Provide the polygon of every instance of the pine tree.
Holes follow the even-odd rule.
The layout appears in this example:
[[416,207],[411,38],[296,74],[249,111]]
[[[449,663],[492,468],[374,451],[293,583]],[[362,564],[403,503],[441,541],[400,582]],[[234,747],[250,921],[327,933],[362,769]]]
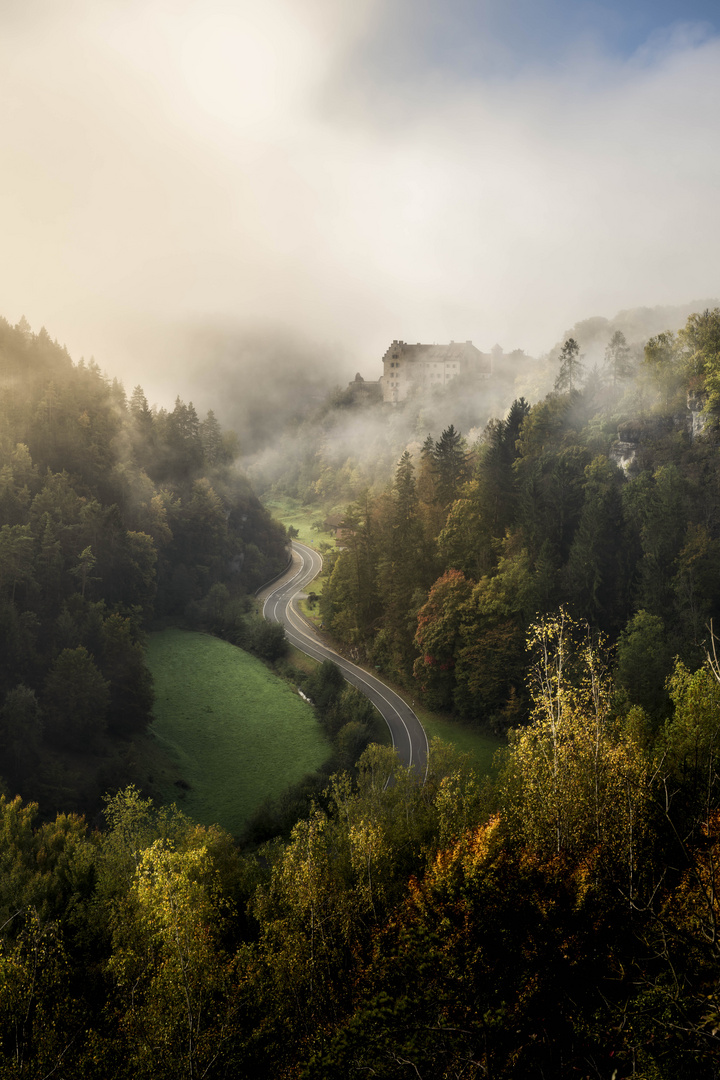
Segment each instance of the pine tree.
[[632,368],[630,360],[630,349],[627,344],[625,337],[621,331],[616,331],[613,335],[605,350],[605,368],[610,378],[613,388],[616,388],[618,382],[628,378],[632,372]]
[[433,452],[433,463],[437,481],[437,497],[442,508],[447,508],[457,497],[461,486],[468,476],[467,457],[464,441],[460,432],[456,432],[453,424],[442,432],[441,439],[436,442]]
[[222,430],[213,410],[209,410],[199,429],[205,463],[208,466],[213,467],[221,464],[223,457],[223,445]]
[[564,344],[561,350],[559,372],[555,382],[554,388],[556,392],[572,392],[576,387],[580,374],[582,358],[579,351],[579,345],[573,338],[569,338]]

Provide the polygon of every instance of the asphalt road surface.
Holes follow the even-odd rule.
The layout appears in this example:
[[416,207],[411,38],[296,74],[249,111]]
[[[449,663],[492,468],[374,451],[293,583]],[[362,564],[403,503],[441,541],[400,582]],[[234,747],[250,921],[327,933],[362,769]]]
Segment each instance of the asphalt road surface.
[[330,660],[340,668],[347,681],[361,690],[378,709],[387,723],[395,749],[403,765],[411,767],[424,779],[427,766],[428,744],[426,733],[412,709],[404,700],[375,676],[346,659],[322,642],[311,625],[302,617],[293,604],[294,599],[322,570],[322,560],[319,554],[305,545],[292,541],[292,564],[282,576],[259,592],[259,596],[263,601],[263,615],[267,620],[284,624],[287,639],[301,651],[319,661]]

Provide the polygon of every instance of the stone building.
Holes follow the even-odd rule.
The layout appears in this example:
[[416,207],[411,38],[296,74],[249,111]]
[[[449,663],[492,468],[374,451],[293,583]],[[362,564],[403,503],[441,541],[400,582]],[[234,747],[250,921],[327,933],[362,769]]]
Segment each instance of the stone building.
[[480,378],[489,378],[492,371],[492,361],[490,356],[482,353],[469,341],[462,343],[451,342],[447,345],[429,344],[411,344],[395,340],[383,357],[383,375],[381,379],[384,403],[396,403],[404,401],[416,390],[443,387],[462,374],[472,374]]
[[382,400],[382,380],[365,380],[361,374],[357,373],[354,380],[348,384],[347,391],[348,396],[356,402],[365,402],[370,403]]

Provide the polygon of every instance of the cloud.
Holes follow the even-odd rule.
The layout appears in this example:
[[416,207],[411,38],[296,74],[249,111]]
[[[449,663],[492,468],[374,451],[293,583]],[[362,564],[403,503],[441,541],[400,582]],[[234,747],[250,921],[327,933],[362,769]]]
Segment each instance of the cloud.
[[[4,101],[0,169],[1,289],[3,313],[14,322],[24,312],[36,329],[42,323],[77,355],[95,353],[102,365],[164,393],[183,392],[184,370],[203,365],[201,325],[252,339],[266,331],[321,344],[324,352],[340,345],[349,374],[377,375],[386,340],[465,340],[541,352],[577,319],[639,304],[680,302],[720,291],[717,262],[720,144],[715,106],[720,88],[720,44],[716,36],[681,30],[656,35],[631,54],[606,52],[596,34],[565,50],[562,61],[485,66],[467,58],[455,65],[448,48],[431,48],[425,31],[438,21],[439,4],[424,3],[420,29],[411,30],[412,8],[379,0],[342,6],[327,0],[84,2],[5,4],[0,17],[0,100]],[[468,40],[482,41],[474,56],[509,55],[507,34],[494,22],[468,25]],[[455,7],[455,37],[467,12]]]

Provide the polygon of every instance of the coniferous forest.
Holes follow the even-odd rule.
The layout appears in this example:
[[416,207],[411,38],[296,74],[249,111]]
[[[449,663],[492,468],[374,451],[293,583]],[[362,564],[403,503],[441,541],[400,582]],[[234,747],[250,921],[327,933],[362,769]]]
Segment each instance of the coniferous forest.
[[[343,515],[341,545],[328,558],[320,611],[333,639],[435,708],[508,736],[492,778],[478,776],[461,754],[434,742],[425,783],[400,769],[390,748],[370,745],[352,773],[337,773],[290,832],[255,849],[154,802],[132,782],[133,739],[150,721],[153,699],[141,643],[151,620],[192,618],[221,596],[240,644],[264,648],[246,597],[286,562],[284,529],[272,523],[234,463],[235,447],[211,412],[204,420],[178,398],[173,412],[151,409],[139,386],[129,397],[94,364],[75,363],[46,333],[0,323],[1,440],[0,505],[0,744],[2,781],[0,861],[0,1077],[230,1078],[571,1078],[716,1079],[720,1070],[720,666],[712,630],[720,625],[720,309],[695,314],[681,332],[656,335],[637,356],[617,333],[607,343],[604,366],[588,371],[573,337],[559,351],[553,391],[534,403],[520,396],[470,447],[453,423],[427,437],[419,453],[403,450],[388,486],[357,493]],[[315,694],[332,707],[342,692],[331,665],[317,673]]]
[[175,619],[222,581],[232,586],[241,612],[242,597],[286,564],[284,529],[269,519],[243,476],[233,468],[235,437],[223,432],[212,411],[201,421],[192,405],[177,400],[173,410],[151,411],[140,386],[127,398],[118,382],[106,379],[95,362],[75,364],[43,329],[35,336],[25,324],[14,328],[0,321],[0,526],[0,692],[3,701],[0,728],[1,775],[10,791],[39,801],[44,813],[56,810],[98,810],[101,794],[132,778],[133,736],[145,730],[152,711],[152,689],[142,644],[143,633],[153,619]]

